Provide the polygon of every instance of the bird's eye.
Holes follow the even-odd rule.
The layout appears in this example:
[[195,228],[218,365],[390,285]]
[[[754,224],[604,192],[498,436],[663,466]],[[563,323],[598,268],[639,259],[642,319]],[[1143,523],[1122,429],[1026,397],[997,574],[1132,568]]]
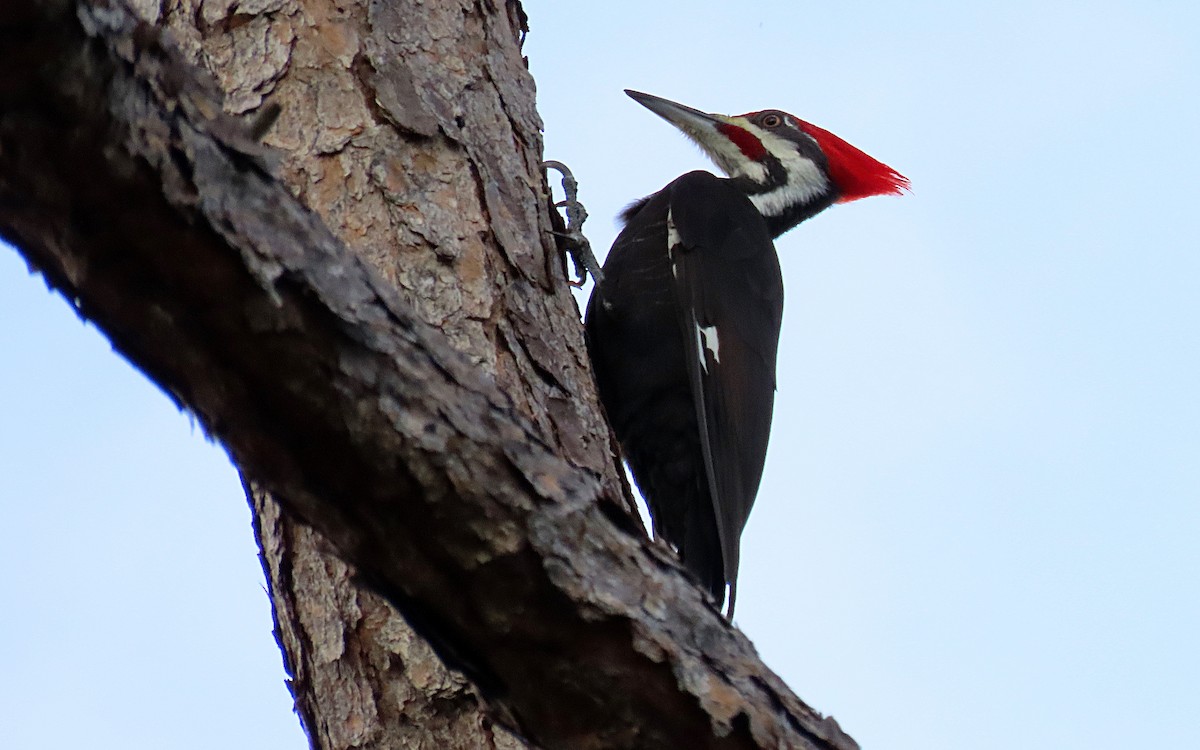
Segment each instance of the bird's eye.
[[763,126],[769,128],[774,128],[779,127],[782,123],[782,118],[777,114],[772,113],[764,116],[761,121]]

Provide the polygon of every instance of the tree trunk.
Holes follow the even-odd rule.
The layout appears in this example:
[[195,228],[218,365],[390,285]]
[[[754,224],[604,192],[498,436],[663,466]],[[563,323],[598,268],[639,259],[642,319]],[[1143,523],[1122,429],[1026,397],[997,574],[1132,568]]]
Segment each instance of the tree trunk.
[[[619,486],[619,478],[605,459],[606,425],[598,419],[580,337],[570,322],[577,316],[540,208],[542,190],[540,121],[533,106],[533,84],[520,54],[523,12],[517,2],[500,9],[483,2],[308,2],[281,0],[253,3],[174,0],[159,17],[156,5],[145,5],[144,18],[172,30],[192,64],[208,69],[220,86],[227,113],[252,114],[268,102],[282,112],[263,140],[282,151],[281,181],[324,219],[338,237],[400,289],[422,319],[446,333],[451,343],[508,391],[547,442],[560,444],[573,460]],[[355,581],[353,573],[315,532],[281,512],[268,492],[251,492],[251,502],[276,625],[299,715],[315,747],[327,750],[428,746],[442,748],[520,747],[524,744],[488,719],[468,681],[448,668],[390,605]]]
[[447,668],[426,643],[383,598],[357,583],[350,568],[339,559],[316,531],[289,518],[268,494],[248,488],[276,625],[276,635],[284,653],[297,712],[314,748],[382,748],[511,749],[530,747],[490,719],[469,682],[459,673]]
[[[590,381],[577,316],[548,228],[534,90],[519,53],[521,7],[488,3],[175,2],[139,4],[140,22],[120,0],[13,0],[0,8],[0,231],[124,353],[220,439],[248,480],[280,635],[302,719],[316,747],[518,747],[518,740],[493,729],[491,716],[538,746],[567,748],[854,747],[853,741],[790,693],[683,574],[676,560],[641,536]],[[273,128],[254,118],[265,99],[283,110]],[[487,703],[486,715],[459,673],[466,675]]]

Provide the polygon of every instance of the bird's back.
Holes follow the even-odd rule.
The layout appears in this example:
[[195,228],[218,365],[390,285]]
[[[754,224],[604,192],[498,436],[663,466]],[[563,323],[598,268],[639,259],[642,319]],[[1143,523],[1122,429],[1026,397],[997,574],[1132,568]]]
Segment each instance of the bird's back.
[[692,172],[625,212],[626,224],[605,261],[605,279],[589,300],[586,324],[587,340],[602,400],[635,479],[649,505],[656,533],[677,548],[686,566],[721,603],[727,583],[736,582],[739,539],[761,477],[773,402],[775,353],[782,307],[782,283],[773,246],[761,216],[749,201],[725,180],[704,172]]

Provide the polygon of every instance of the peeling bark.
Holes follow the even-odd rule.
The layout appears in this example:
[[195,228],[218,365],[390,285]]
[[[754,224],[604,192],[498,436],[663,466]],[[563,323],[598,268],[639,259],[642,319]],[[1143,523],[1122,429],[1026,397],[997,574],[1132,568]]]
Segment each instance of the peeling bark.
[[[266,140],[284,149],[281,176],[291,191],[317,210],[338,236],[408,294],[423,319],[445,331],[453,344],[514,393],[526,394],[522,406],[529,417],[547,413],[546,401],[559,405],[540,425],[548,432],[569,436],[573,460],[586,467],[598,454],[588,444],[607,440],[606,428],[587,407],[588,388],[577,333],[552,321],[570,321],[573,305],[562,286],[544,278],[536,287],[496,240],[506,235],[513,247],[526,248],[528,237],[546,237],[540,213],[505,206],[499,195],[525,192],[520,205],[531,205],[540,193],[540,122],[530,106],[510,117],[499,104],[502,97],[527,100],[532,86],[503,17],[495,17],[470,4],[374,2],[324,3],[306,2],[212,3],[178,0],[167,7],[164,24],[187,43],[191,59],[211,70],[224,93],[224,108],[231,114],[249,113],[269,99],[283,113]],[[487,747],[494,742],[515,744],[501,729],[493,733],[468,684],[447,671],[428,648],[415,668],[411,654],[396,654],[393,639],[359,637],[352,648],[322,648],[322,639],[355,636],[366,619],[387,621],[374,632],[411,632],[401,618],[371,594],[362,591],[307,528],[283,518],[273,527],[261,526],[260,546],[272,548],[271,533],[293,537],[288,556],[263,555],[282,643],[297,674],[292,685],[306,726],[321,748],[406,746],[423,732],[437,747]],[[332,610],[343,618],[341,629],[306,634],[300,605],[314,592],[339,590],[362,605]],[[393,717],[375,701],[351,701],[355,684],[372,684],[376,695],[406,683],[401,712]],[[533,249],[546,257],[517,257],[541,274],[555,257],[544,241]],[[524,176],[501,184],[482,176],[477,153],[489,154],[495,174]],[[554,373],[564,369],[558,352],[571,352],[575,366],[560,380]],[[534,360],[513,330],[529,337],[542,360]],[[440,679],[411,681],[413,671],[437,672]],[[253,503],[262,513],[273,501],[264,493]],[[317,561],[282,571],[293,560],[311,557]],[[510,43],[488,50],[489,34]],[[489,141],[503,138],[504,149]]]
[[[255,491],[256,524],[301,716],[317,747],[518,747],[516,738],[495,733],[462,679],[430,658],[430,648],[481,690],[492,715],[533,743],[550,748],[854,747],[853,741],[791,694],[685,576],[674,557],[647,542],[633,516],[590,381],[575,308],[547,229],[539,125],[517,41],[519,5],[460,3],[176,0],[136,5],[141,21],[120,0],[25,2],[0,8],[0,231],[134,362],[223,442]],[[244,120],[267,99],[283,106],[266,148],[249,137]],[[425,641],[414,636],[388,606],[397,608]]]
[[315,531],[286,517],[268,494],[249,490],[276,622],[276,634],[285,655],[297,712],[315,748],[381,748],[434,747],[449,750],[518,750],[529,746],[493,722],[479,702],[474,689],[460,673],[447,669],[431,648],[383,598],[357,582],[352,568],[341,561]]
[[[531,108],[509,117],[499,104],[507,88],[533,89],[522,64],[514,67],[504,53],[517,49],[486,50],[487,35],[512,38],[503,17],[493,18],[468,4],[263,2],[253,6],[182,1],[168,7],[165,23],[178,37],[191,41],[191,59],[210,69],[225,94],[224,108],[232,114],[248,113],[269,99],[283,114],[266,139],[285,150],[281,177],[349,244],[406,293],[423,318],[451,336],[452,343],[494,377],[501,371],[511,393],[524,393],[527,415],[547,414],[546,401],[556,404],[543,428],[568,437],[572,459],[584,466],[599,453],[591,451],[588,443],[606,440],[605,427],[573,397],[587,385],[580,379],[579,343],[573,331],[548,321],[570,320],[565,295],[545,295],[553,281],[529,286],[523,266],[502,250],[496,236],[508,236],[510,246],[524,248],[531,236],[545,236],[541,215],[505,206],[501,193],[541,192],[539,122]],[[491,729],[462,677],[454,678],[427,647],[414,664],[412,654],[395,652],[395,643],[419,642],[396,612],[360,587],[306,527],[280,519],[277,526],[261,526],[260,545],[265,549],[279,546],[271,535],[291,536],[288,556],[263,555],[282,644],[298,674],[293,679],[300,713],[321,748],[406,746],[422,735],[439,747],[516,744],[505,732]],[[340,591],[357,605],[329,610],[342,618],[340,629],[307,634],[301,606],[313,592]],[[374,695],[407,685],[397,716],[373,700],[354,700],[356,684],[374,685]],[[525,177],[498,188],[495,179],[483,177],[474,153],[496,154],[490,171]],[[359,637],[359,625],[369,619],[384,623],[370,632],[408,633],[402,640]],[[562,369],[558,352],[573,352],[575,370],[559,381],[554,372]],[[541,355],[540,362],[513,333],[537,332],[530,345]],[[516,257],[538,271],[551,270],[546,258]],[[260,514],[273,502],[264,492],[254,503]],[[436,672],[438,679],[413,681],[412,672]],[[499,150],[486,140],[499,137],[509,145]],[[322,648],[326,637],[345,648]]]

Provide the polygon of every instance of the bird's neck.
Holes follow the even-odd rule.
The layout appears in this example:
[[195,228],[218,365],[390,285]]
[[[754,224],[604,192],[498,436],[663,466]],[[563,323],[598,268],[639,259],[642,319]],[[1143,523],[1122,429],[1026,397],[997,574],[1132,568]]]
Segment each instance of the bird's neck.
[[734,183],[743,191],[765,219],[772,237],[776,238],[802,222],[827,208],[837,200],[837,193],[822,172],[799,174],[772,170],[768,174],[768,179],[760,182],[746,177],[734,178]]

